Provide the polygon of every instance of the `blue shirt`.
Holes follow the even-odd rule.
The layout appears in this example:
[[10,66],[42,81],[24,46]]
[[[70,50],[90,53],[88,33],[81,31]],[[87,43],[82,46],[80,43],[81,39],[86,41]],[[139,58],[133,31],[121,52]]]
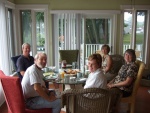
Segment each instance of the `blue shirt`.
[[31,56],[29,56],[29,59],[26,57],[22,55],[18,58],[17,63],[17,72],[23,71],[27,71],[25,70],[32,65],[33,63],[34,65],[34,58]]

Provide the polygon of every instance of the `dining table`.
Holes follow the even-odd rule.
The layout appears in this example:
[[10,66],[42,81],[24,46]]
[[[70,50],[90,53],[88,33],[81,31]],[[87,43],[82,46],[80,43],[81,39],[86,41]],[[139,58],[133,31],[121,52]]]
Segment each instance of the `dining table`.
[[[71,76],[70,75],[67,81],[65,77],[63,78],[59,78],[58,75],[59,77],[59,73],[49,72],[48,72],[43,74],[44,76],[44,81],[50,82],[54,82],[58,84],[61,84],[63,86],[63,90],[72,89],[74,89],[78,88],[76,89],[82,88],[83,88],[83,87],[85,84],[87,78],[82,77],[78,78]],[[74,81],[73,79],[74,77]]]

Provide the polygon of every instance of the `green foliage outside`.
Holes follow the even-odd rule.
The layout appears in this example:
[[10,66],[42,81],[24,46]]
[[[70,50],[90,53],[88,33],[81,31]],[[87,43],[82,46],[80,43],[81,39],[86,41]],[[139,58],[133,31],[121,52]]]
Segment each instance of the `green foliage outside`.
[[[142,44],[143,42],[144,35],[143,37],[144,34],[142,33],[138,33],[140,34],[136,34],[136,44]],[[123,39],[124,44],[130,44],[131,34],[125,34],[124,37],[124,41]]]

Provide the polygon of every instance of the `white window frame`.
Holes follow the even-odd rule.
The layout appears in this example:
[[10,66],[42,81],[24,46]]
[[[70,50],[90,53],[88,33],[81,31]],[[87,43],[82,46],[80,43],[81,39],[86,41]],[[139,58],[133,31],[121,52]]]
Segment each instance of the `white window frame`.
[[[51,52],[49,45],[50,45],[49,30],[48,14],[48,5],[16,5],[16,21],[17,27],[16,25],[17,31],[16,29],[17,33],[16,31],[17,37],[16,35],[18,42],[18,47],[16,47],[20,49],[18,49],[18,53],[21,52],[21,40],[20,36],[21,38],[20,18],[20,10],[31,10],[31,15],[32,13],[31,17],[33,21],[35,18],[35,14],[36,12],[40,12],[43,11],[44,13],[44,22],[45,28],[44,26],[45,32],[45,52],[47,55],[47,64],[49,67],[50,63],[50,50]],[[32,29],[31,27],[32,31],[32,54],[34,57],[37,52],[36,38],[36,27],[35,29],[36,24],[34,20],[32,23]]]
[[[124,19],[124,15],[123,17],[124,14],[124,11],[128,10],[132,10],[133,14],[133,18],[135,18],[135,14],[137,10],[147,10],[148,14],[147,12],[147,24],[146,29],[147,27],[146,32],[145,47],[145,52],[144,59],[143,63],[144,61],[146,65],[146,68],[149,68],[150,67],[149,65],[150,61],[149,56],[150,58],[150,53],[148,49],[149,47],[150,49],[150,44],[148,44],[150,41],[150,5],[122,5],[121,8],[122,12],[121,17],[121,24],[122,22],[121,27],[121,29],[122,33],[124,28],[123,27],[124,20],[123,22]],[[133,31],[132,35],[134,36],[131,36],[134,37],[135,34],[134,35],[135,30],[135,21],[133,24],[133,29],[132,33]],[[132,41],[133,43],[131,47],[133,48],[131,49],[134,49],[135,41],[135,40],[136,39],[132,38]],[[123,37],[123,33],[122,34],[121,32],[121,37]],[[123,39],[121,43],[122,43],[123,46]]]
[[[82,16],[91,15],[96,15],[104,17],[108,17],[106,18],[111,17],[112,19],[112,24],[111,28],[113,25],[112,33],[111,32],[112,38],[112,40],[110,41],[113,46],[114,47],[112,51],[113,51],[113,54],[117,53],[116,52],[116,45],[117,29],[117,14],[121,14],[122,13],[118,10],[50,10],[50,14],[58,14],[69,13],[82,14]],[[53,39],[56,41],[54,41],[55,43],[55,47],[54,45],[55,50],[53,51],[57,51],[58,50],[57,43],[58,39],[57,38]],[[54,59],[55,61],[55,65],[58,65],[58,59]],[[56,53],[56,56],[58,56],[58,53]],[[55,30],[55,26],[53,26],[54,28]]]

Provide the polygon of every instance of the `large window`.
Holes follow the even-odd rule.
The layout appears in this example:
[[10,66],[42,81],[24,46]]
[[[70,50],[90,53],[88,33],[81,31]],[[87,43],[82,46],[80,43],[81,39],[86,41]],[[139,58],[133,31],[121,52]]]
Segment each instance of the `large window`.
[[[81,12],[80,11],[75,13],[64,13],[60,14],[60,13],[56,11],[53,15],[53,22],[51,23],[54,23],[53,28],[53,38],[55,43],[54,48],[54,54],[53,55],[55,63],[58,69],[59,57],[59,50],[62,49],[66,50],[67,49],[79,49],[80,53],[79,54],[79,58],[78,62],[79,66],[77,66],[83,70],[85,70],[81,68],[85,65],[87,57],[98,50],[101,49],[102,44],[108,44],[112,47],[117,42],[115,41],[116,31],[116,27],[117,25],[115,23],[117,19],[116,16],[117,11],[111,12],[105,12],[104,10],[103,14],[100,14],[99,11],[93,11],[93,14],[87,14],[89,13],[85,11]],[[113,47],[114,48],[110,50],[114,51],[111,53],[115,53],[115,47]],[[95,12],[98,12],[98,14],[95,14]],[[53,11],[50,12],[53,13]],[[112,27],[113,25],[113,29]]]
[[123,52],[124,54],[125,50],[131,48],[135,50],[136,52],[136,56],[138,60],[140,60],[144,61],[145,59],[146,51],[145,53],[146,49],[145,50],[146,46],[146,40],[147,36],[146,38],[147,18],[147,10],[137,10],[133,11],[125,11],[124,14],[124,23],[123,40]]
[[[37,42],[36,43],[35,47],[37,48],[36,50],[30,49],[33,51],[38,52],[45,52],[45,31],[44,16],[44,12],[33,12],[33,10],[31,14],[31,10],[21,10],[20,13],[21,11],[20,15],[21,13],[21,26],[22,32],[21,30],[22,38],[22,42],[25,43],[25,42],[30,44],[32,48],[32,43],[33,43]],[[35,31],[33,32],[34,29],[32,28],[35,28]],[[32,51],[31,53],[32,56]],[[33,22],[35,23],[32,23]]]
[[[18,15],[18,22],[17,20],[18,26],[19,24],[18,31],[21,33],[18,33],[18,39],[21,41],[18,43],[22,44],[26,42],[30,44],[31,46],[31,53],[30,53],[33,57],[36,53],[40,52],[44,52],[47,53],[48,59],[47,65],[50,65],[50,55],[49,50],[50,52],[48,45],[50,45],[48,29],[48,6],[46,5],[16,5],[16,6],[18,10],[17,13],[18,11],[17,17]],[[20,46],[21,48],[21,45]]]

